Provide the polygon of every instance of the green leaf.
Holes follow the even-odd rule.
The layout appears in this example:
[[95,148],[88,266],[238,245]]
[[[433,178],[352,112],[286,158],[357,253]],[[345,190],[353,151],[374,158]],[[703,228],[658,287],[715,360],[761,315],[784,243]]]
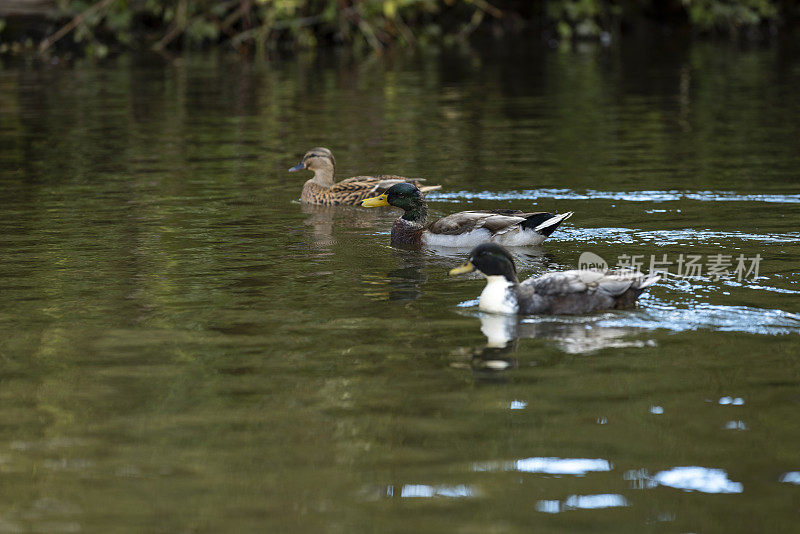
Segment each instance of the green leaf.
[[387,0],[383,2],[383,13],[386,18],[391,19],[395,18],[397,11],[398,6],[396,1],[391,0]]
[[560,21],[557,25],[557,29],[559,36],[563,39],[570,39],[572,36],[572,28],[568,23],[564,21]]

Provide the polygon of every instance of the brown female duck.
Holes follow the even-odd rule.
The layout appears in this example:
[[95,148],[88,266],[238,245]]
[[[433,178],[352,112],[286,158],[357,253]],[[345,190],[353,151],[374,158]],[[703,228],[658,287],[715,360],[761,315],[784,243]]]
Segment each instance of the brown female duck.
[[360,205],[362,200],[382,193],[393,185],[400,183],[412,183],[419,187],[424,192],[440,189],[442,186],[421,186],[422,179],[411,179],[395,175],[363,176],[351,177],[336,183],[334,182],[335,160],[330,150],[322,147],[316,147],[308,151],[298,165],[289,169],[289,173],[306,169],[314,172],[314,177],[305,183],[301,195],[301,202],[320,205]]

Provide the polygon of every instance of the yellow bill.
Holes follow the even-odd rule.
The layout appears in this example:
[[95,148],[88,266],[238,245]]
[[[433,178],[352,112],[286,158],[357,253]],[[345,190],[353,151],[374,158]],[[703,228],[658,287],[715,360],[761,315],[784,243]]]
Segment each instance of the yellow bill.
[[361,205],[368,208],[377,207],[390,206],[387,200],[387,196],[385,193],[375,197],[367,198],[362,201]]
[[475,266],[469,261],[463,265],[453,269],[448,272],[450,276],[468,273],[475,271]]

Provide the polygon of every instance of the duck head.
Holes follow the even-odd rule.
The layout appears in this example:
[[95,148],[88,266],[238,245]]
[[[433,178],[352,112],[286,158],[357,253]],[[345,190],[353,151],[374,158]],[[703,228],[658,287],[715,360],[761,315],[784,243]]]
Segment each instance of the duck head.
[[314,172],[314,176],[313,181],[323,186],[329,186],[333,185],[335,166],[335,160],[330,150],[323,147],[316,147],[308,151],[304,156],[299,164],[289,169],[288,172],[294,172],[306,169]]
[[427,206],[424,198],[420,190],[412,183],[403,182],[394,185],[388,189],[381,195],[363,200],[361,206],[368,207],[394,206],[403,209],[405,213],[402,218],[409,221],[424,224],[427,214]]
[[476,270],[480,272],[488,278],[501,276],[510,283],[518,283],[515,264],[513,257],[506,249],[495,243],[490,242],[479,245],[470,252],[469,259],[465,264],[449,271],[449,275],[457,275],[472,272]]

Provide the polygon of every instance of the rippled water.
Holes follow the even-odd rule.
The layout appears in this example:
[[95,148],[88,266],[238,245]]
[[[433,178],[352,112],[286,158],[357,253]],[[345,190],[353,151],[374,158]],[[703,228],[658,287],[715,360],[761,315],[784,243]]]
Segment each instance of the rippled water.
[[[800,203],[800,195],[742,195],[727,191],[718,192],[710,191],[638,191],[624,192],[588,190],[582,193],[577,192],[566,189],[540,189],[534,190],[499,192],[438,191],[429,195],[432,200],[460,202],[476,199],[497,200],[537,200],[541,198],[546,198],[564,200],[581,200],[600,199],[639,202],[659,202],[685,200],[694,200],[706,202],[725,201],[748,202],[746,201],[795,204]],[[650,213],[668,211],[666,210],[649,210]]]
[[[785,45],[747,50],[710,44],[681,45],[672,41],[568,52],[531,50],[526,46],[458,53],[402,54],[361,61],[333,54],[263,63],[227,57],[121,58],[101,64],[0,64],[0,532],[565,532],[791,532],[797,523],[800,460],[797,409],[800,398],[800,150],[800,55]],[[586,251],[610,265],[631,259],[671,270],[633,309],[570,317],[501,318],[477,311],[480,278],[447,278],[467,251],[455,249],[408,251],[388,246],[393,211],[308,207],[296,202],[304,176],[286,173],[308,148],[322,144],[334,150],[340,177],[374,172],[426,177],[444,188],[430,195],[431,214],[492,207],[576,212],[542,247],[514,249],[522,277],[575,266]],[[694,255],[699,276],[677,276]],[[734,273],[740,255],[745,276]]]

